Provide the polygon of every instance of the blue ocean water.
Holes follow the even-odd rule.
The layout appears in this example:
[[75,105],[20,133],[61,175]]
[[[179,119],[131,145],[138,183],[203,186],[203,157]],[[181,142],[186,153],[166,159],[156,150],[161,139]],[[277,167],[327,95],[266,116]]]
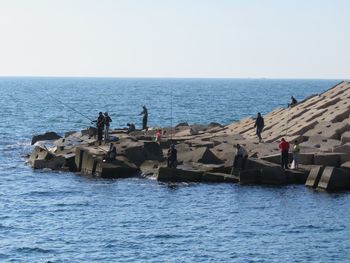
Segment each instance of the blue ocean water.
[[251,79],[141,79],[73,78],[0,78],[0,106],[3,114],[0,127],[0,262],[350,262],[350,193],[326,193],[309,190],[303,186],[271,187],[246,187],[228,184],[188,184],[166,185],[149,179],[139,178],[116,180],[102,180],[90,179],[70,173],[43,171],[34,171],[24,164],[24,156],[31,151],[30,141],[33,134],[48,131],[62,132],[73,130],[81,130],[89,125],[88,117],[94,120],[98,111],[108,111],[113,119],[112,127],[120,127],[131,121],[140,126],[141,122],[140,114],[142,105],[149,107],[149,126],[167,126],[185,121],[206,124],[212,122],[229,123],[247,116],[254,116],[259,111],[264,114],[279,106],[286,106],[292,94],[300,100],[312,94],[321,92],[336,84],[339,80],[283,80]]

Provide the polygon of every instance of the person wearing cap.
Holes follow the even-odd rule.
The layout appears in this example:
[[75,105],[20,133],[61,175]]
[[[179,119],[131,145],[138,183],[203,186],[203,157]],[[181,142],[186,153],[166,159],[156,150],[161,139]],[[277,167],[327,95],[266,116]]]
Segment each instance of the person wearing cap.
[[245,148],[239,144],[237,144],[236,147],[236,152],[233,165],[233,168],[237,168],[239,161],[240,163],[240,169],[243,170],[245,169],[246,163],[248,158],[248,154]]
[[109,134],[110,122],[112,122],[112,120],[109,115],[108,112],[105,112],[104,115],[105,123],[105,127],[104,140],[106,143],[109,139]]
[[148,128],[147,126],[148,116],[148,110],[144,104],[143,109],[143,111],[138,115],[143,115],[142,126],[142,130],[146,130],[147,132]]
[[289,149],[290,146],[288,142],[283,138],[282,138],[280,143],[279,144],[279,148],[281,151],[281,167],[287,169],[288,169],[288,165]]
[[171,144],[171,145],[168,151],[167,156],[168,157],[167,160],[167,167],[172,168],[176,168],[177,166],[177,151],[174,144]]

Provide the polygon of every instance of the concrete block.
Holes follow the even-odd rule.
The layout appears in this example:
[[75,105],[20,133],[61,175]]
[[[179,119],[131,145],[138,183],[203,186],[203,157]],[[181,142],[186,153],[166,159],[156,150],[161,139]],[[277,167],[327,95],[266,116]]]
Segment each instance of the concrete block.
[[297,169],[299,170],[293,170],[287,169],[289,170],[285,170],[285,174],[287,178],[287,184],[305,184],[306,181],[308,177],[309,172],[306,170]]
[[246,170],[240,171],[239,176],[239,183],[242,185],[253,185],[260,184],[260,179],[261,173],[260,169],[248,169],[250,170]]
[[75,153],[75,165],[77,169],[76,171],[79,172],[81,171],[82,167],[83,158],[85,149],[82,147],[77,147]]
[[36,169],[44,169],[59,170],[65,165],[66,161],[67,160],[63,157],[59,156],[54,156],[54,157],[48,160],[39,159],[34,161],[33,168]]
[[131,177],[139,175],[139,170],[135,165],[130,163],[125,159],[119,159],[124,157],[118,157],[120,158],[114,161],[110,162],[108,162],[98,161],[96,167],[94,174],[97,177],[114,179],[119,178],[124,178]]
[[314,164],[314,154],[312,153],[300,153],[299,156],[299,164],[307,165],[311,165]]
[[341,136],[341,134],[345,132],[346,131],[350,130],[350,126],[349,123],[345,122],[332,123],[330,122],[321,122],[318,124],[312,129],[308,131],[304,134],[304,136],[309,137],[317,135],[320,135],[329,139],[335,139],[339,140]]
[[345,131],[347,132],[342,133],[341,138],[341,142],[344,144],[350,142],[350,131]]
[[334,123],[338,122],[342,122],[344,119],[348,118],[350,113],[350,109],[347,107],[342,107],[336,106],[334,107],[328,108],[327,112],[322,116],[321,121],[328,121]]
[[32,145],[39,141],[55,140],[60,138],[62,137],[57,134],[58,133],[52,132],[46,132],[46,133],[38,135],[34,135],[32,139],[31,144]]
[[341,166],[342,169],[349,172],[350,174],[350,161],[346,161],[348,162],[343,163]]
[[234,176],[229,174],[221,173],[213,173],[205,172],[202,177],[202,182],[206,182],[221,183],[236,183],[239,181],[239,177]]
[[328,191],[345,190],[349,190],[350,188],[350,173],[346,172],[346,171],[339,168],[331,167],[326,167],[323,172],[317,187],[320,189],[323,189]]
[[285,185],[287,182],[287,178],[284,169],[279,166],[275,167],[265,167],[261,169],[261,176],[260,180],[261,184],[276,185]]
[[305,186],[312,187],[312,188],[316,188],[318,184],[324,169],[324,167],[322,166],[314,166],[309,173],[309,174],[305,183]]
[[55,155],[50,152],[46,149],[39,146],[35,146],[27,162],[30,166],[34,167],[34,162],[37,160],[49,160],[53,158],[54,158]]
[[213,148],[214,146],[214,142],[208,141],[204,141],[200,139],[196,139],[192,140],[188,140],[184,142],[189,145],[191,147],[202,147]]
[[346,144],[334,147],[332,151],[332,152],[336,153],[340,153],[341,154],[340,159],[340,163],[344,163],[348,161],[350,161],[350,143],[346,143]]
[[168,182],[200,182],[202,178],[203,173],[202,171],[194,170],[187,170],[175,168],[161,167],[158,170],[157,180],[159,181]]
[[314,156],[314,164],[317,165],[328,166],[339,167],[340,165],[341,155],[343,154],[335,153],[316,153]]
[[208,164],[221,164],[224,162],[218,158],[211,150],[206,147],[201,147],[199,148],[190,148],[190,150],[185,152],[179,152],[178,150],[178,159],[183,161],[186,162],[194,162]]
[[280,167],[280,165],[264,160],[256,158],[248,158],[246,168],[249,169],[260,169],[266,167]]

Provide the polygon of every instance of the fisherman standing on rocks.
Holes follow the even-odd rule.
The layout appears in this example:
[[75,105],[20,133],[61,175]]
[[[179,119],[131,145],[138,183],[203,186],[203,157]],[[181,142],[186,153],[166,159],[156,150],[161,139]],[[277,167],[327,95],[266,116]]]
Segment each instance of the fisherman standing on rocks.
[[256,127],[256,135],[258,136],[259,140],[260,143],[262,141],[261,132],[263,131],[264,125],[264,121],[263,117],[262,117],[260,112],[258,112],[256,121],[254,127]]
[[99,142],[100,145],[103,137],[103,132],[105,123],[105,119],[102,112],[99,112],[99,115],[96,123],[97,129],[97,139]]
[[167,156],[168,157],[167,160],[167,167],[172,168],[176,168],[177,166],[177,151],[175,147],[175,144],[171,144],[171,145],[168,151]]
[[112,122],[112,120],[109,115],[108,112],[106,112],[104,113],[105,123],[105,127],[104,140],[106,143],[109,139],[109,134],[110,122]]
[[240,169],[243,170],[245,169],[246,163],[248,158],[248,154],[245,148],[239,144],[237,144],[236,147],[237,150],[235,156],[233,166],[233,168],[237,168],[239,161],[240,163]]
[[281,167],[287,169],[288,169],[288,163],[289,153],[289,149],[290,145],[289,144],[284,138],[282,138],[280,143],[279,144],[279,148],[281,151]]
[[148,117],[148,111],[145,105],[143,107],[143,111],[138,115],[143,115],[142,126],[142,130],[146,130],[147,131],[148,129],[147,125]]

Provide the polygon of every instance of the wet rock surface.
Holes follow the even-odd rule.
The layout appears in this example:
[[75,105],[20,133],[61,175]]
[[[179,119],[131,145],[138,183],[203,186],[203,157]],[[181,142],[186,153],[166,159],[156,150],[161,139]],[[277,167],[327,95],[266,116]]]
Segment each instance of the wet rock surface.
[[[326,190],[338,190],[350,189],[348,182],[350,171],[350,83],[342,82],[323,93],[312,96],[292,107],[276,109],[264,116],[265,126],[262,134],[263,142],[259,143],[255,133],[254,119],[249,118],[227,125],[222,125],[218,123],[211,123],[207,125],[197,124],[181,123],[173,127],[164,127],[161,142],[155,142],[155,129],[144,131],[137,130],[127,134],[125,129],[116,129],[109,132],[117,151],[117,159],[113,161],[104,161],[104,157],[109,149],[109,143],[98,143],[95,138],[96,132],[94,126],[81,131],[69,131],[62,137],[53,132],[33,136],[32,144],[41,141],[52,140],[52,148],[35,146],[27,162],[35,169],[45,169],[60,170],[76,172],[89,176],[108,178],[121,178],[140,175],[156,177],[159,181],[170,182],[210,182],[232,183],[239,182],[243,185],[258,184],[276,185],[295,184],[305,184],[313,188],[320,188]],[[300,163],[302,167],[297,170],[285,170],[280,167],[280,157],[278,143],[282,137],[291,143],[291,149],[296,139],[300,144]],[[231,169],[236,151],[234,147],[238,143],[248,150],[249,158],[245,170]],[[176,146],[178,153],[178,168],[167,168],[166,156],[167,150],[173,142]]]

